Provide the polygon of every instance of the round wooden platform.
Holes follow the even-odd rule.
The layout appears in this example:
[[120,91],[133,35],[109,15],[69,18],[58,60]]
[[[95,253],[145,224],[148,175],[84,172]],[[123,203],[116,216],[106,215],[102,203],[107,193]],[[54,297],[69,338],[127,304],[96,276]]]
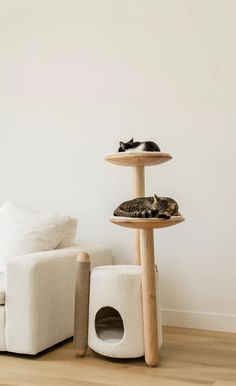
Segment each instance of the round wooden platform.
[[105,160],[113,164],[121,166],[133,167],[142,166],[152,166],[160,164],[168,161],[172,158],[170,154],[161,152],[139,152],[135,153],[123,152],[116,152],[118,153],[108,154],[104,156]]
[[109,218],[109,221],[117,225],[122,226],[127,228],[140,229],[151,229],[168,227],[176,225],[184,221],[184,217],[182,216],[174,216],[170,219],[150,218],[139,218],[123,217],[113,216]]

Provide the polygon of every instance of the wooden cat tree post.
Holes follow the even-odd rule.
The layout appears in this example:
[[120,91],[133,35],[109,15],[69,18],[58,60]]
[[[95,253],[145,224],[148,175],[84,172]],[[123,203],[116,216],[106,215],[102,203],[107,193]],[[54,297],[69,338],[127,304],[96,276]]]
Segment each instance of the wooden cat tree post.
[[[145,195],[145,171],[144,166],[134,166],[132,167],[133,173],[133,194],[134,198],[140,197],[144,197]],[[140,264],[141,260],[140,243],[140,232],[137,228],[134,232],[135,232],[134,236],[136,255],[136,264]]]
[[[142,270],[142,286],[143,308],[144,335],[145,353],[145,360],[148,366],[157,366],[159,362],[158,335],[157,322],[155,267],[154,242],[153,231],[156,228],[162,228],[178,224],[185,219],[181,216],[172,217],[170,220],[155,218],[140,218],[120,217],[114,216],[109,219],[113,223],[125,227],[135,229],[136,264],[141,264]],[[172,158],[169,154],[160,152],[150,152],[130,153],[123,152],[119,153],[111,154],[105,156],[105,160],[114,164],[122,166],[128,166],[133,168],[133,191],[134,197],[141,197],[145,196],[144,167],[160,164],[169,160]]]

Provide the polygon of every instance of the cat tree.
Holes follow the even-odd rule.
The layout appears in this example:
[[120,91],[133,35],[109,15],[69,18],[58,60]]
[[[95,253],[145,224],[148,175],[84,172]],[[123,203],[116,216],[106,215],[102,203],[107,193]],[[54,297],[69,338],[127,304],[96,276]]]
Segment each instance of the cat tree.
[[[159,362],[158,334],[157,323],[156,292],[155,272],[156,268],[155,263],[154,246],[153,229],[162,228],[172,226],[184,221],[183,216],[175,216],[170,219],[148,218],[134,218],[113,216],[108,219],[114,224],[125,227],[135,229],[136,264],[141,264],[142,270],[142,287],[143,309],[144,338],[145,350],[145,360],[148,366],[156,366]],[[119,153],[109,154],[105,156],[105,160],[113,164],[121,166],[132,167],[133,173],[133,193],[134,197],[145,197],[145,166],[151,166],[160,164],[168,161],[172,158],[169,154],[161,152],[150,152],[130,153],[123,152]]]

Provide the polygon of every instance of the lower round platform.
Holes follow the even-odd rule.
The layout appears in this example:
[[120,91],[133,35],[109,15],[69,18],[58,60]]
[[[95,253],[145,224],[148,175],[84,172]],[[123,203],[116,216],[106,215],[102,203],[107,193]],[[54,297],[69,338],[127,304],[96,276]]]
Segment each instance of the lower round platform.
[[109,221],[117,225],[122,226],[127,228],[140,229],[151,229],[168,227],[176,225],[184,221],[184,217],[180,215],[181,216],[174,216],[169,219],[155,218],[143,218],[123,217],[113,216],[109,218]]

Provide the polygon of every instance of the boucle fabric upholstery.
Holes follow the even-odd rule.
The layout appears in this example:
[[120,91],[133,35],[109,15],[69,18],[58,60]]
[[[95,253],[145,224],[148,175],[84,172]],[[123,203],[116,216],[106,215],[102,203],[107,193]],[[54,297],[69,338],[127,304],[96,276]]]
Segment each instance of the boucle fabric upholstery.
[[[90,348],[102,355],[119,358],[132,358],[139,357],[144,355],[144,344],[143,325],[142,302],[141,266],[129,265],[120,265],[115,266],[108,266],[95,268],[91,273],[90,284],[89,326],[88,343]],[[118,320],[116,316],[108,315],[96,323],[96,316],[101,309],[107,310],[107,306],[119,312],[122,320]],[[159,344],[161,347],[162,341],[162,337],[159,302],[157,298],[157,307]],[[123,320],[123,330],[120,328]],[[158,275],[157,277],[157,289],[158,287]]]
[[83,244],[78,244],[67,248],[54,250],[45,252],[40,252],[14,258],[8,262],[6,270],[6,298],[5,307],[0,305],[0,310],[5,308],[5,325],[0,319],[0,335],[5,329],[6,343],[6,350],[17,353],[31,354],[35,354],[72,336],[74,329],[74,304],[76,263],[79,252],[87,252],[91,257],[91,263],[92,267],[99,265],[112,264],[112,256],[111,249],[103,245]]
[[36,252],[52,250],[58,247],[66,247],[73,242],[73,239],[75,235],[77,220],[70,217],[57,214],[49,214],[42,212],[29,209],[15,203],[7,202],[0,209],[0,270],[5,269],[8,260],[14,257]]

